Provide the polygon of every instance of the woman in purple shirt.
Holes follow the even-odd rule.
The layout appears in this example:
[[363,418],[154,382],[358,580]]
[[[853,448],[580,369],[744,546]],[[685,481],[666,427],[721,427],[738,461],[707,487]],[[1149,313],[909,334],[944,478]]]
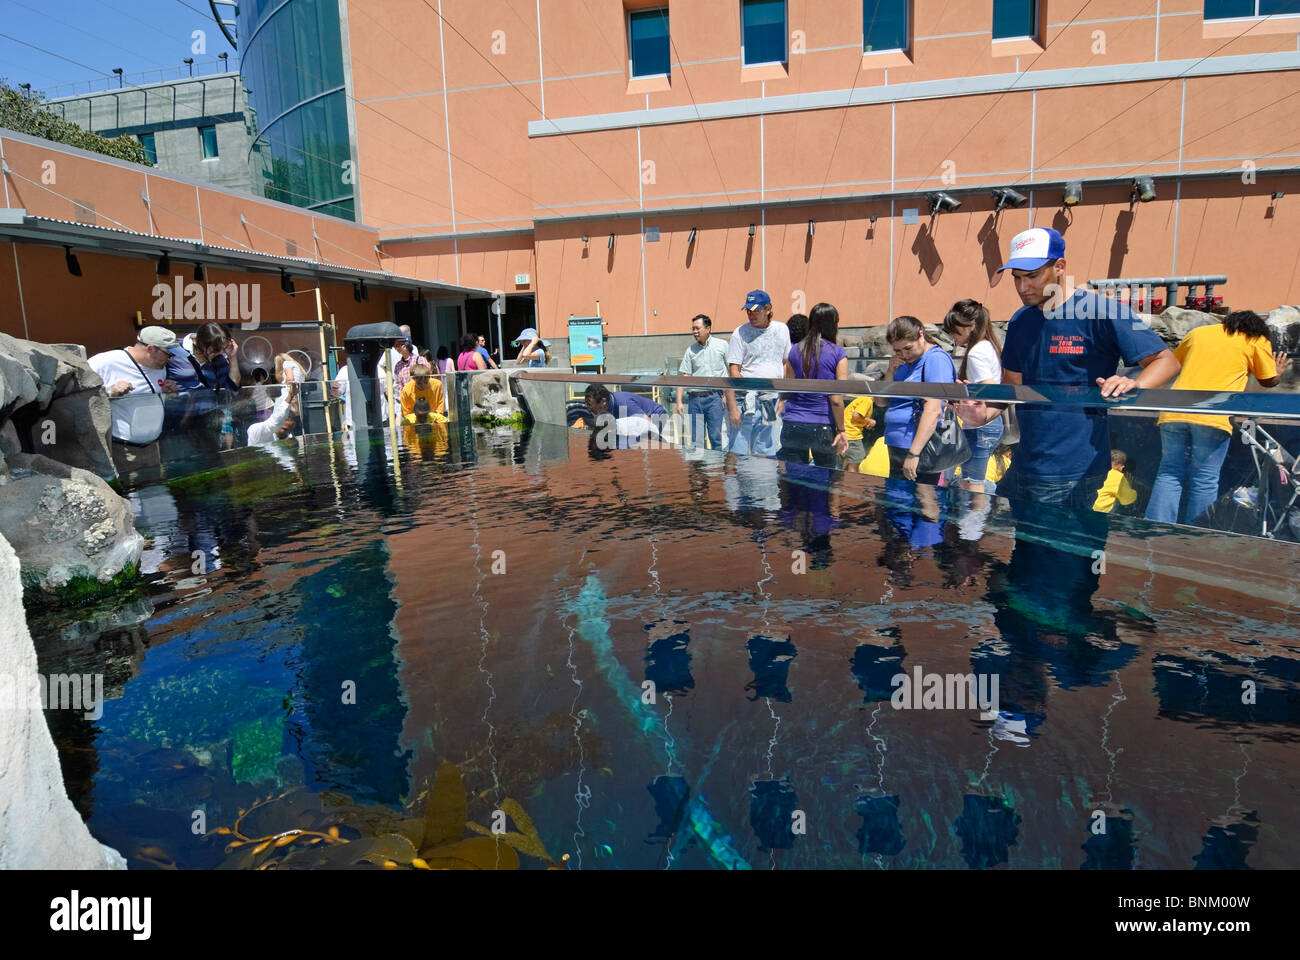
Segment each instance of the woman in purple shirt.
[[[841,394],[791,393],[786,396],[782,419],[780,459],[806,464],[810,458],[817,466],[834,467],[836,454],[843,454],[848,449],[844,428],[844,402]],[[809,313],[807,333],[798,344],[792,347],[785,361],[784,370],[786,378],[847,380],[847,360],[845,351],[837,344],[839,316],[835,306],[819,302]]]

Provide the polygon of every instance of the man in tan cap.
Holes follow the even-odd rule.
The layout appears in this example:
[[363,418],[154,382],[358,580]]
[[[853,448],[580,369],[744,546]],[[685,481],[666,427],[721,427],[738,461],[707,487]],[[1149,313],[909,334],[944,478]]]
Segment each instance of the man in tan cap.
[[173,332],[162,326],[145,326],[139,332],[137,342],[128,347],[99,353],[89,358],[88,363],[101,378],[110,398],[145,392],[172,394],[179,388],[175,382],[166,378],[166,369],[170,356],[169,349],[178,341]]

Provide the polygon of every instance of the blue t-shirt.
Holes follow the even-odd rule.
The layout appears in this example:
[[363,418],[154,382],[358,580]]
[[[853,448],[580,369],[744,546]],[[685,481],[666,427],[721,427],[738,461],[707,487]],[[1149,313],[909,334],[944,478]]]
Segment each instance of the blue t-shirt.
[[[833,424],[829,395],[812,393],[789,393],[783,414],[783,420],[804,423]],[[820,344],[818,359],[818,370],[805,376],[803,369],[802,344],[795,344],[787,355],[795,379],[836,379],[836,370],[839,360],[846,357],[846,351],[837,344],[823,340]]]
[[[918,360],[902,365],[895,371],[894,382],[956,383],[956,369],[951,357],[939,346],[930,346]],[[909,449],[915,436],[916,425],[919,420],[925,401],[921,399],[891,399],[885,413],[885,426],[884,439],[887,446]]]
[[[1166,343],[1122,303],[1081,288],[1059,308],[1045,315],[1039,307],[1022,307],[1010,320],[1001,359],[1004,370],[1021,374],[1023,384],[1095,388],[1097,379],[1113,377],[1122,360],[1129,367],[1166,349]],[[1064,408],[1022,403],[1015,408],[1021,434],[1015,467],[1022,478],[1037,481],[1070,481],[1092,476],[1104,476],[1110,468],[1110,441],[1105,407]]]
[[646,397],[622,391],[611,391],[608,407],[608,412],[617,417],[641,415],[648,417],[663,416],[667,412],[661,405]]

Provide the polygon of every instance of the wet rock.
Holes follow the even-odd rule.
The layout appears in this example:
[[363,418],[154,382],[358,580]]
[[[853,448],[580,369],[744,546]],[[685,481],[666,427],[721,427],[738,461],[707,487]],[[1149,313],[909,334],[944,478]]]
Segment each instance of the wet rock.
[[25,619],[18,557],[4,538],[0,536],[0,697],[7,698],[0,705],[0,869],[125,869],[126,862],[118,852],[98,843],[90,834],[67,795],[56,750],[38,699],[34,707],[29,706],[30,694],[38,680],[36,654]]
[[108,585],[115,579],[134,572],[143,548],[143,538],[136,532],[127,501],[120,497],[95,473],[36,454],[20,453],[9,457],[7,477],[0,478],[0,531],[21,558],[21,578],[25,588],[52,595],[79,578],[94,584]]
[[508,374],[503,371],[489,371],[476,374],[471,378],[471,390],[472,416],[476,418],[485,418],[493,420],[510,420],[521,415],[519,405],[515,397],[511,393]]

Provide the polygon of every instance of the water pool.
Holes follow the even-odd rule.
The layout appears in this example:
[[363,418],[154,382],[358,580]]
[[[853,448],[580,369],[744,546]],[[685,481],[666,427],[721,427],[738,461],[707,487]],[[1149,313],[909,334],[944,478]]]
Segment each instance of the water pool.
[[[1112,518],[1098,555],[1045,526],[1015,539],[1005,503],[957,501],[938,514],[886,480],[675,450],[624,450],[593,462],[583,436],[541,424],[525,432],[469,430],[411,437],[394,460],[380,433],[356,442],[241,451],[226,468],[131,492],[147,548],[141,595],[123,606],[32,621],[42,672],[103,672],[108,699],[99,718],[49,712],[70,792],[96,838],[122,851],[132,866],[210,867],[233,862],[213,833],[265,797],[291,797],[260,812],[266,830],[290,828],[304,806],[355,805],[417,819],[434,772],[451,762],[463,778],[469,820],[488,826],[510,798],[526,809],[551,859],[570,868],[1282,868],[1300,863],[1300,638],[1295,620],[1296,545]],[[895,709],[893,677],[917,674],[996,676],[999,708]]]

